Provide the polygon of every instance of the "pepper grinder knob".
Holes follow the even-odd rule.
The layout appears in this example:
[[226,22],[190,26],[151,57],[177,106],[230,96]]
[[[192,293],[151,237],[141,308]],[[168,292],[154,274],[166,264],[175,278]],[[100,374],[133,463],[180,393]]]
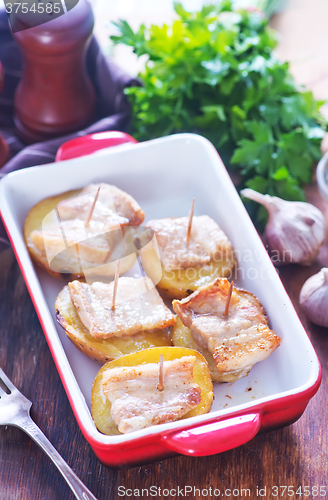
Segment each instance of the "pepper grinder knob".
[[52,19],[50,13],[44,13],[45,19],[44,23],[34,27],[32,11],[24,15],[20,9],[17,14],[10,17],[15,39],[22,53],[23,59],[23,76],[17,88],[14,99],[15,113],[14,118],[18,133],[26,142],[31,143],[49,139],[77,131],[91,123],[94,117],[96,97],[92,84],[87,74],[85,64],[86,51],[91,39],[94,23],[94,18],[91,6],[87,0],[79,0],[78,4],[68,12],[59,17]]

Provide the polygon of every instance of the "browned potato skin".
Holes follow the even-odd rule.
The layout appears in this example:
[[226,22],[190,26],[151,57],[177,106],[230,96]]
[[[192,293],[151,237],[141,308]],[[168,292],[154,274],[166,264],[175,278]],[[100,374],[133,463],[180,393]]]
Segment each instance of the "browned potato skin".
[[172,344],[170,328],[141,332],[131,336],[123,337],[113,337],[109,339],[97,339],[91,336],[87,329],[83,324],[80,319],[70,298],[68,287],[66,285],[58,296],[55,303],[56,315],[57,320],[74,345],[82,352],[92,359],[103,364],[108,361],[116,359],[127,354],[149,348],[160,346],[171,346]]
[[107,399],[104,403],[101,393],[101,383],[103,374],[107,369],[117,367],[129,367],[149,363],[159,363],[160,354],[163,354],[164,361],[180,358],[184,356],[195,356],[196,360],[194,368],[194,382],[200,386],[201,390],[201,402],[193,409],[188,412],[182,419],[188,418],[210,412],[213,400],[213,387],[210,374],[207,363],[203,356],[198,352],[194,350],[175,347],[160,347],[149,349],[122,357],[114,361],[105,364],[98,373],[94,381],[91,394],[91,411],[93,419],[98,430],[104,434],[111,435],[121,434],[110,416],[111,403]]
[[236,264],[236,259],[232,256],[230,260],[222,261],[217,262],[213,261],[206,265],[187,269],[179,269],[172,271],[167,271],[162,267],[162,278],[156,285],[159,291],[170,298],[181,299],[187,297],[201,286],[203,286],[212,282],[219,277],[225,277],[230,278],[233,270]]

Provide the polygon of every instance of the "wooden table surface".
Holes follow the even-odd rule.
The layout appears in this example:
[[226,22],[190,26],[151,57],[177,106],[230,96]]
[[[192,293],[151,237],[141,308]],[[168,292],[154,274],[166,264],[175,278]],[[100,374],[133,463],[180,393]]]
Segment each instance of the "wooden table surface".
[[[257,436],[250,442],[236,449],[217,455],[201,458],[193,458],[182,456],[145,466],[122,470],[116,470],[103,466],[98,460],[82,435],[77,424],[53,361],[13,252],[9,249],[0,255],[0,365],[21,391],[33,402],[32,417],[68,463],[99,500],[110,500],[120,498],[142,498],[128,489],[157,488],[157,498],[181,498],[173,495],[168,497],[159,492],[159,488],[175,489],[190,486],[199,489],[189,494],[189,498],[210,498],[210,489],[221,489],[221,498],[245,498],[247,493],[241,489],[251,489],[248,498],[258,498],[257,489],[262,489],[262,498],[288,498],[287,491],[276,496],[274,486],[292,486],[296,493],[298,486],[325,487],[327,492],[321,498],[328,497],[328,446],[327,417],[328,395],[328,330],[310,324],[299,309],[298,300],[300,289],[305,280],[324,266],[328,266],[328,234],[326,244],[322,249],[317,262],[311,267],[288,266],[281,270],[281,278],[297,310],[321,362],[323,374],[322,384],[317,394],[310,402],[303,416],[294,424],[286,428]],[[0,500],[70,500],[75,498],[55,467],[34,442],[21,431],[13,427],[0,427]],[[318,8],[321,0],[291,2],[289,10],[274,20],[274,24],[284,35],[284,41],[286,48],[302,37],[301,27],[291,21],[297,16],[313,16],[313,9]],[[308,199],[324,211],[328,222],[328,206],[321,199],[314,185],[308,188]],[[321,83],[328,71],[328,62],[319,57],[318,64],[326,64],[326,73],[320,66],[322,74],[318,93],[324,93]],[[320,498],[314,489],[310,496],[295,495],[290,498]],[[119,485],[132,495],[119,496]],[[292,17],[290,9],[298,11]]]

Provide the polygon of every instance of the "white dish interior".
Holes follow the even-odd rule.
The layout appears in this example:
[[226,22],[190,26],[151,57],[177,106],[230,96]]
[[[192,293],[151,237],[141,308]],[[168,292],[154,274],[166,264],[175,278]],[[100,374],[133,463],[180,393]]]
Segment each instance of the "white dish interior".
[[[132,438],[142,434],[186,425],[187,420],[155,427],[129,436],[104,436],[96,430],[89,411],[91,387],[100,365],[79,352],[56,323],[54,306],[55,298],[65,283],[50,276],[32,264],[23,239],[23,227],[26,216],[31,207],[44,198],[65,191],[82,187],[92,182],[105,182],[116,185],[132,195],[146,212],[146,220],[171,216],[183,216],[188,215],[192,198],[196,198],[195,215],[208,214],[222,227],[238,254],[238,273],[232,277],[236,285],[252,292],[259,297],[268,314],[271,327],[283,339],[280,347],[268,358],[254,367],[248,376],[232,384],[215,384],[215,400],[210,414],[191,419],[196,422],[212,418],[215,411],[217,415],[227,415],[238,407],[252,407],[262,401],[300,392],[313,385],[318,376],[319,367],[315,353],[256,231],[215,149],[206,139],[190,134],[182,134],[135,145],[125,145],[101,151],[94,155],[41,167],[36,167],[16,172],[3,179],[0,184],[0,208],[24,272],[32,296],[57,365],[71,402],[85,431],[98,441],[109,443]],[[133,275],[139,269],[132,269],[128,274]]]

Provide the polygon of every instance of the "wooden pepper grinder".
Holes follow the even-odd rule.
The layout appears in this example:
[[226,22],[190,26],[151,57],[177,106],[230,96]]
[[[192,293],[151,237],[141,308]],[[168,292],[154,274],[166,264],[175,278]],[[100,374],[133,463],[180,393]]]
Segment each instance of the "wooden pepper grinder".
[[20,9],[10,20],[13,30],[15,39],[21,50],[24,64],[23,75],[15,94],[15,123],[19,134],[26,142],[31,143],[49,139],[79,130],[89,124],[94,117],[95,109],[95,92],[86,71],[85,64],[86,51],[91,39],[94,22],[94,16],[90,5],[87,0],[79,0],[78,4],[71,10],[57,18],[51,17],[52,13],[44,13],[44,23],[37,26],[34,25],[33,13],[22,14]]

